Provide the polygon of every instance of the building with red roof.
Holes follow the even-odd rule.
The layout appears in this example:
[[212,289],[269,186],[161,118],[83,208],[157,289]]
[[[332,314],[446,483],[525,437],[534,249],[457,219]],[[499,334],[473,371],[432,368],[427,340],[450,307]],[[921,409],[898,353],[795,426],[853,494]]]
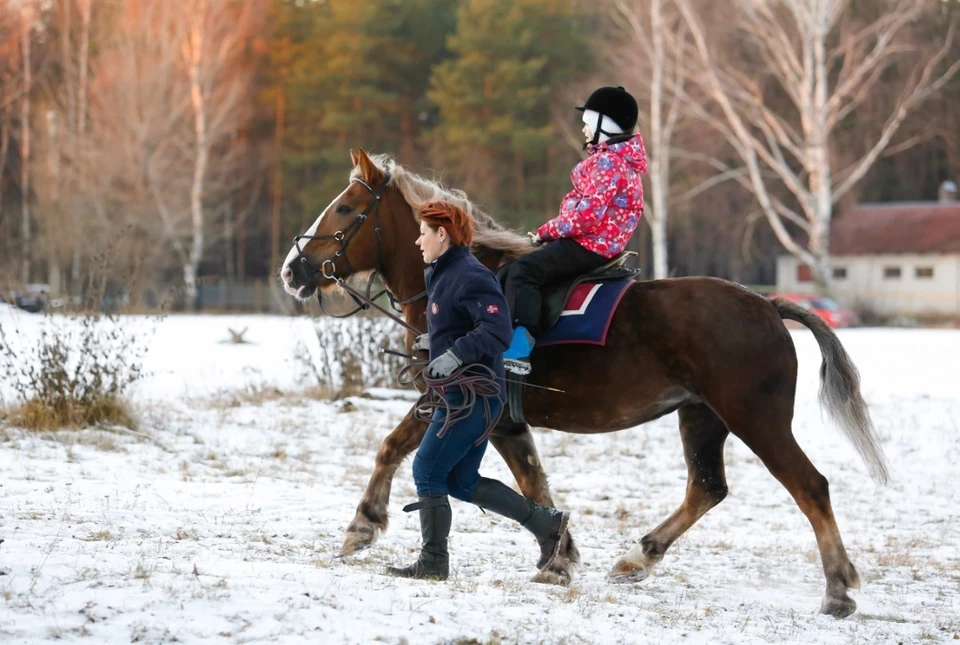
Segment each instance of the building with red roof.
[[[960,316],[960,203],[957,199],[957,188],[953,182],[946,182],[941,186],[939,202],[863,203],[835,215],[831,224],[831,261],[833,273],[832,295],[841,305],[869,310],[882,315],[915,315]],[[792,256],[780,256],[777,261],[777,290],[810,293],[815,290],[810,268]]]

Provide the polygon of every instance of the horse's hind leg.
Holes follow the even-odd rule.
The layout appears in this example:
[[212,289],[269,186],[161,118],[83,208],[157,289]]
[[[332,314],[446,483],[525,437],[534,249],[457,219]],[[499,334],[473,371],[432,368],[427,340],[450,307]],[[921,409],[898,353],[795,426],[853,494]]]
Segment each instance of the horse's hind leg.
[[418,447],[426,430],[426,424],[415,420],[412,408],[396,428],[384,439],[377,453],[374,471],[358,507],[354,518],[348,526],[340,556],[348,555],[371,546],[376,540],[380,533],[386,530],[388,522],[387,512],[393,477],[398,467],[406,457]]
[[722,420],[705,404],[683,406],[679,411],[680,431],[688,473],[688,481],[684,500],[678,509],[656,528],[641,539],[640,543],[621,558],[607,576],[614,582],[637,582],[647,577],[655,564],[661,560],[668,547],[712,508],[725,498],[727,491],[723,461],[723,448],[728,431]]
[[847,593],[849,588],[860,589],[859,575],[847,555],[832,511],[827,479],[815,468],[797,443],[787,421],[774,427],[753,425],[744,427],[731,424],[731,428],[762,461],[767,468],[787,489],[810,522],[815,532],[826,580],[826,590],[820,612],[839,618],[847,617],[856,610],[856,604]]
[[[491,437],[491,442],[504,460],[514,476],[523,495],[534,502],[545,506],[554,507],[545,473],[539,459],[532,434],[528,426],[521,424],[500,426]],[[568,531],[567,538],[553,564],[538,573],[532,580],[536,582],[565,585],[571,581],[573,568],[580,562],[580,555]]]

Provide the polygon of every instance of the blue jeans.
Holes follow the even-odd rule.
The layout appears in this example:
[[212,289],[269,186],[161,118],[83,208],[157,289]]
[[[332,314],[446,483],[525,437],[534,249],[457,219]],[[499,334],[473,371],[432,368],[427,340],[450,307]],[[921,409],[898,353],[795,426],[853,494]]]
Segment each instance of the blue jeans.
[[[445,409],[437,409],[420,445],[413,462],[413,474],[418,497],[449,495],[457,499],[470,502],[480,478],[479,467],[489,442],[486,438],[478,445],[474,445],[484,433],[488,422],[482,399],[478,398],[470,415],[451,426],[441,438],[437,436],[445,420]],[[488,397],[491,414],[496,416],[503,404],[497,397]],[[463,397],[458,393],[452,393],[444,396],[450,403],[460,405]]]

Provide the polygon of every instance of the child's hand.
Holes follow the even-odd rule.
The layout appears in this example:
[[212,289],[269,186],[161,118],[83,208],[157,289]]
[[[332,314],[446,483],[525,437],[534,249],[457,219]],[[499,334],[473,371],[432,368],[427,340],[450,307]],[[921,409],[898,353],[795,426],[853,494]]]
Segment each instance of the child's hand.
[[527,234],[530,239],[531,246],[538,247],[543,244],[543,241],[537,233],[529,232]]

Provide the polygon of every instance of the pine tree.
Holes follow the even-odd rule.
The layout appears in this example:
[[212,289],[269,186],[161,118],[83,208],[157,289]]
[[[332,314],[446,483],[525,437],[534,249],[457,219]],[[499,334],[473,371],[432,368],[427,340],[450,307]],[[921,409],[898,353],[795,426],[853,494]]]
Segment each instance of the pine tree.
[[447,164],[456,166],[458,176],[472,196],[494,207],[514,223],[532,224],[544,219],[543,204],[552,201],[545,194],[556,190],[552,175],[569,172],[569,165],[550,163],[557,150],[549,108],[559,89],[574,82],[591,64],[584,19],[571,0],[468,0],[459,11],[456,34],[450,38],[450,48],[456,56],[435,67],[429,96],[439,108],[441,121],[432,137]]
[[271,82],[272,92],[282,91],[285,96],[285,130],[282,159],[287,217],[298,221],[294,228],[315,217],[342,188],[349,165],[348,149],[362,146],[369,150],[397,154],[400,162],[417,168],[421,159],[419,140],[430,105],[426,93],[432,66],[446,55],[445,37],[453,30],[458,3],[445,0],[329,0],[324,3],[296,3],[289,0],[277,0],[271,56],[276,72]]

